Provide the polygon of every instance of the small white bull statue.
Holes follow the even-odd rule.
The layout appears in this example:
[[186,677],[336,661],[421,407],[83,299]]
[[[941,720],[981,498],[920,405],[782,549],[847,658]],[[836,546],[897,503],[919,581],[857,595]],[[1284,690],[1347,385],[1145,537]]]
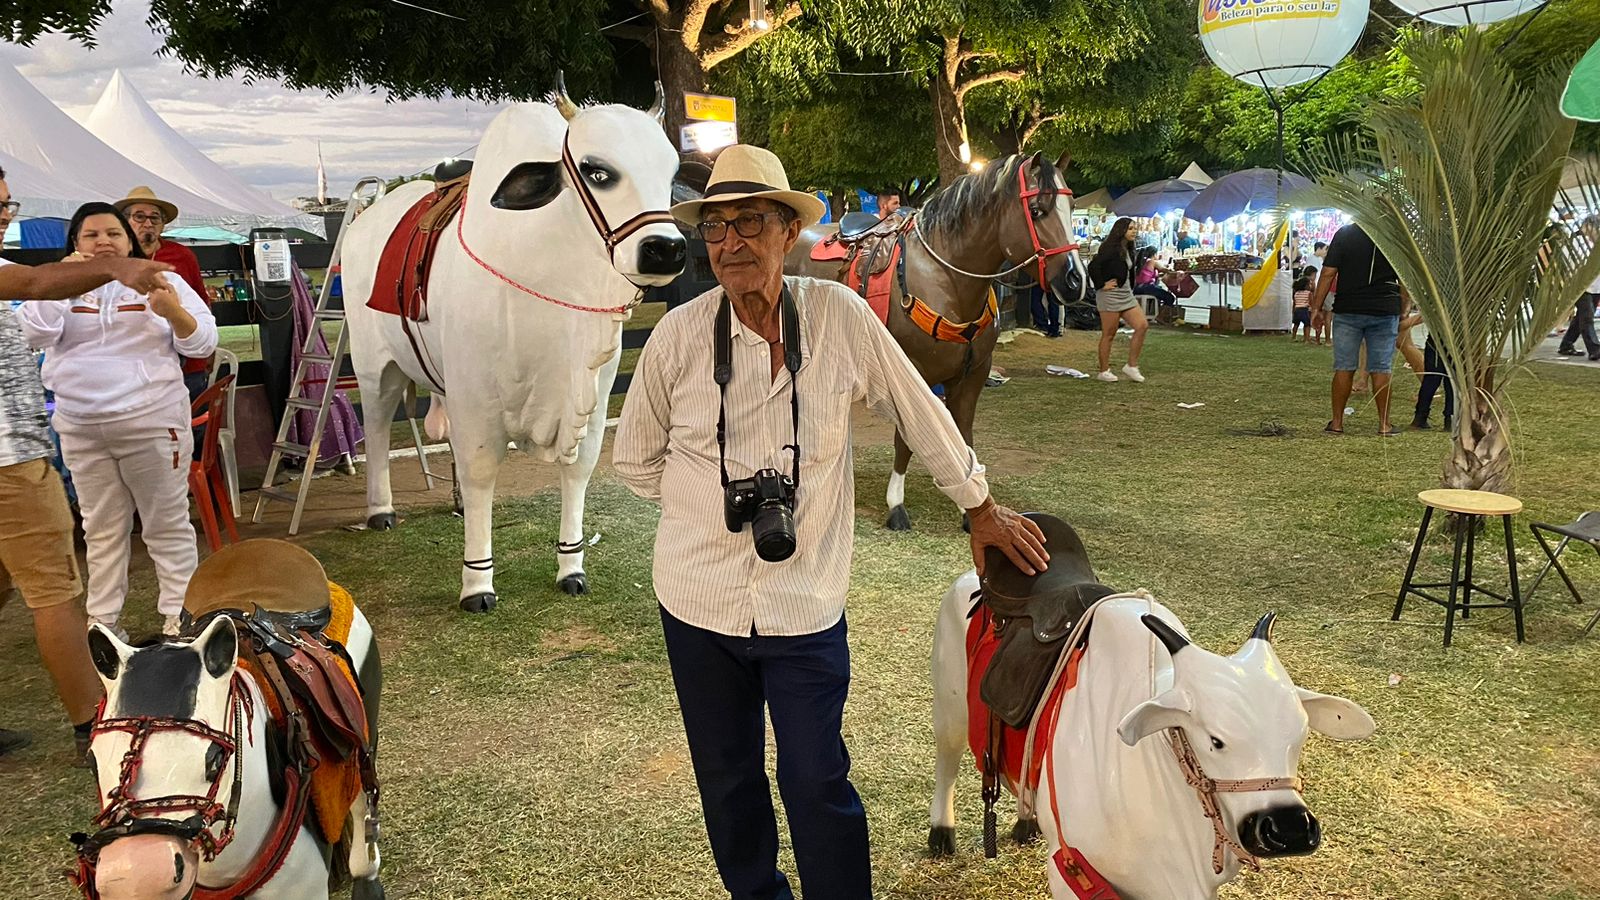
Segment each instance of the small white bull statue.
[[[1372,718],[1355,702],[1297,687],[1271,646],[1272,613],[1265,615],[1237,653],[1225,657],[1191,644],[1179,619],[1148,593],[1106,596],[1093,607],[1075,684],[1054,716],[1040,722],[1044,752],[1037,799],[1020,795],[1017,839],[1031,838],[1034,810],[1050,847],[1049,882],[1054,900],[1076,900],[1065,878],[1077,875],[1064,848],[1073,848],[1123,900],[1214,900],[1220,887],[1257,859],[1314,853],[1321,841],[1321,827],[1302,797],[1298,766],[1309,730],[1339,740],[1364,739],[1376,729]],[[954,852],[954,781],[968,743],[968,679],[965,638],[979,578],[971,571],[956,580],[944,597],[933,648],[934,728],[937,745],[936,785],[930,811],[930,847],[936,854]]]

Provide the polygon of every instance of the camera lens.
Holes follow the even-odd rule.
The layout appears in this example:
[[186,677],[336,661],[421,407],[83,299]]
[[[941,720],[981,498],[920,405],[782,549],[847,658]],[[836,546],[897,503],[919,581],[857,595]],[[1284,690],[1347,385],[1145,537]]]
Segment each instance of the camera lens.
[[783,501],[766,501],[756,510],[752,518],[751,527],[757,556],[766,562],[777,562],[785,560],[792,556],[796,548],[796,539],[792,512]]

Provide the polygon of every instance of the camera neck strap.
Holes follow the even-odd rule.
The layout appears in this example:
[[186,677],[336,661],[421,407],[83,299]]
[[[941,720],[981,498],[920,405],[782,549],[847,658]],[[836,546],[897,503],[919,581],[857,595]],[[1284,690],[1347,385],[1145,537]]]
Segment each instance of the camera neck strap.
[[[719,414],[717,426],[717,439],[722,485],[726,488],[730,482],[726,467],[726,416],[725,403],[727,386],[732,377],[732,302],[725,291],[715,318],[714,335],[714,378],[719,388]],[[798,440],[799,411],[797,388],[797,375],[802,359],[798,310],[787,282],[781,287],[780,310],[785,369],[789,371],[791,379],[791,407],[794,442],[782,448],[793,452],[792,481],[798,487],[800,476],[800,450]]]

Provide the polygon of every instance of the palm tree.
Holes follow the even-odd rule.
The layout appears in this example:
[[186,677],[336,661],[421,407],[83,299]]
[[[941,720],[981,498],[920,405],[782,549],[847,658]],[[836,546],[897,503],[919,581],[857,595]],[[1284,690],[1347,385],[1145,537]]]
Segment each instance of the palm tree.
[[[1503,401],[1506,387],[1550,329],[1571,311],[1577,298],[1600,271],[1594,219],[1576,229],[1552,223],[1551,212],[1572,145],[1575,125],[1557,109],[1566,71],[1515,72],[1501,56],[1493,38],[1469,28],[1459,32],[1437,30],[1417,36],[1404,47],[1418,91],[1374,102],[1363,128],[1350,138],[1331,141],[1311,158],[1317,198],[1352,215],[1392,264],[1425,320],[1457,392],[1452,448],[1442,471],[1444,487],[1502,491],[1508,486],[1511,466],[1509,417]],[[1586,206],[1600,210],[1599,172],[1591,172],[1584,192]]]

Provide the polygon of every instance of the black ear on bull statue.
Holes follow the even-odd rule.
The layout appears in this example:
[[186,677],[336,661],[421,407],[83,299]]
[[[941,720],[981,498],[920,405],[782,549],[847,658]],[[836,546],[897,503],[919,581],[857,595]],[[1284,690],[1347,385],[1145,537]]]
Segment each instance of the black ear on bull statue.
[[199,653],[206,671],[213,678],[220,678],[228,674],[236,663],[238,648],[237,630],[232,620],[226,616],[218,616],[192,644]]
[[540,208],[550,203],[559,195],[563,187],[563,180],[560,162],[526,162],[518,164],[508,173],[496,189],[490,201],[495,208],[513,210],[526,210]]
[[87,636],[87,641],[92,662],[99,675],[107,681],[114,681],[121,673],[128,657],[133,653],[132,648],[123,643],[110,631],[103,626],[97,624],[90,627]]

